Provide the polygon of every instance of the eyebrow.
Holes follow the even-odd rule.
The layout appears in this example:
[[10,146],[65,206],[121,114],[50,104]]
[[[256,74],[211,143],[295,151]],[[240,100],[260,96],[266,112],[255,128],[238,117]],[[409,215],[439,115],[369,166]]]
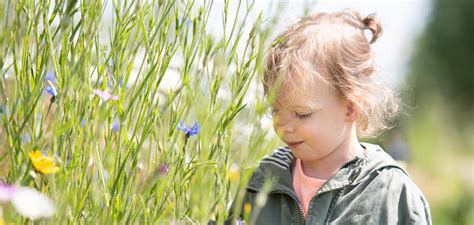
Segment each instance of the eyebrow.
[[[306,104],[297,104],[291,105],[290,103],[288,107],[284,107],[293,110],[298,110],[298,109],[302,110],[321,111],[323,108],[323,104],[319,102],[318,103]],[[271,106],[277,108],[281,108],[283,105],[280,101],[276,100]]]
[[295,110],[299,109],[306,110],[308,109],[314,111],[318,111],[322,109],[322,107],[321,106],[311,105],[312,106],[308,105],[297,105],[288,107],[290,109]]

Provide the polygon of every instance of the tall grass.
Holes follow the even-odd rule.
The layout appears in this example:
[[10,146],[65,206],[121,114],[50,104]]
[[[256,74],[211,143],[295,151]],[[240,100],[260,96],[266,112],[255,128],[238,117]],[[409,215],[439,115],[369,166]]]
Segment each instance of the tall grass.
[[[248,168],[278,143],[266,137],[269,129],[261,123],[266,107],[261,92],[253,86],[258,84],[265,44],[272,27],[272,21],[264,21],[261,14],[254,20],[248,19],[254,2],[231,3],[225,0],[221,21],[209,21],[211,10],[215,10],[213,1],[85,1],[48,1],[22,0],[1,2],[0,65],[2,69],[0,104],[2,108],[0,135],[0,176],[5,183],[33,187],[52,198],[57,208],[54,218],[35,221],[41,224],[205,224],[211,219],[223,222],[230,199],[249,177]],[[60,170],[57,174],[44,175],[34,170],[27,153],[36,149],[53,157]],[[20,224],[32,222],[14,211],[10,206],[4,204],[2,210],[5,221]],[[196,121],[200,127],[199,134],[192,136],[177,130],[180,120],[190,126]],[[209,23],[221,23],[223,36],[212,35],[208,30]],[[108,91],[119,100],[105,100],[94,94],[94,90]],[[111,24],[104,24],[106,4],[113,5]],[[58,95],[53,97],[45,91],[48,87],[57,89]]]

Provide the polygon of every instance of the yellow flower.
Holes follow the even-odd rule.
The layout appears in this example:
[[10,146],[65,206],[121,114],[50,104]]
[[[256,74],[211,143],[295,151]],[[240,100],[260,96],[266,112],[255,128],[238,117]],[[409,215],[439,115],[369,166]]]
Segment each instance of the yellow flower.
[[234,182],[239,180],[240,176],[239,169],[237,164],[232,164],[232,165],[229,170],[228,172],[228,176],[230,180],[230,181]]
[[250,214],[250,213],[252,209],[251,204],[249,203],[245,203],[244,208],[244,212],[246,215]]
[[36,150],[37,151],[32,151],[29,153],[29,157],[36,171],[41,173],[42,174],[53,174],[59,171],[59,167],[56,166],[52,157],[44,156],[40,151]]

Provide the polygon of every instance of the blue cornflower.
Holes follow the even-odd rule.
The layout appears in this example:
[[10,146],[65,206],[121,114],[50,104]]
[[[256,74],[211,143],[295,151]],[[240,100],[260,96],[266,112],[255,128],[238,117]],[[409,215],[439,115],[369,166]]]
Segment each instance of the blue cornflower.
[[57,96],[58,94],[58,93],[55,87],[51,86],[47,86],[46,89],[47,93],[51,95],[53,97]]
[[50,71],[46,73],[46,75],[45,80],[47,81],[56,82],[56,80],[55,73]]
[[51,98],[53,102],[54,100],[54,99],[58,94],[57,90],[54,86],[52,82],[49,80],[47,80],[47,83],[49,83],[49,87],[48,85],[46,88],[47,93],[51,95],[53,97]]
[[186,136],[190,136],[197,135],[199,133],[200,129],[199,125],[196,121],[193,126],[194,127],[189,127],[185,125],[182,119],[178,125],[177,129],[185,132]]
[[120,127],[119,121],[116,119],[114,119],[112,126],[112,131],[114,132],[118,132]]
[[81,128],[85,127],[87,121],[85,120],[87,119],[82,119],[81,124]]

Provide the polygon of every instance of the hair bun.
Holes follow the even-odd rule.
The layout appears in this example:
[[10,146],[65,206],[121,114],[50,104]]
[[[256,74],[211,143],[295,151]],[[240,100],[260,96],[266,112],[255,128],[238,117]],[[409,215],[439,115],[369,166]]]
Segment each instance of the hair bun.
[[381,36],[382,32],[382,28],[380,22],[380,21],[376,16],[375,14],[370,14],[362,20],[362,22],[364,25],[365,26],[364,29],[370,29],[372,33],[372,39],[370,40],[370,44],[372,44]]

